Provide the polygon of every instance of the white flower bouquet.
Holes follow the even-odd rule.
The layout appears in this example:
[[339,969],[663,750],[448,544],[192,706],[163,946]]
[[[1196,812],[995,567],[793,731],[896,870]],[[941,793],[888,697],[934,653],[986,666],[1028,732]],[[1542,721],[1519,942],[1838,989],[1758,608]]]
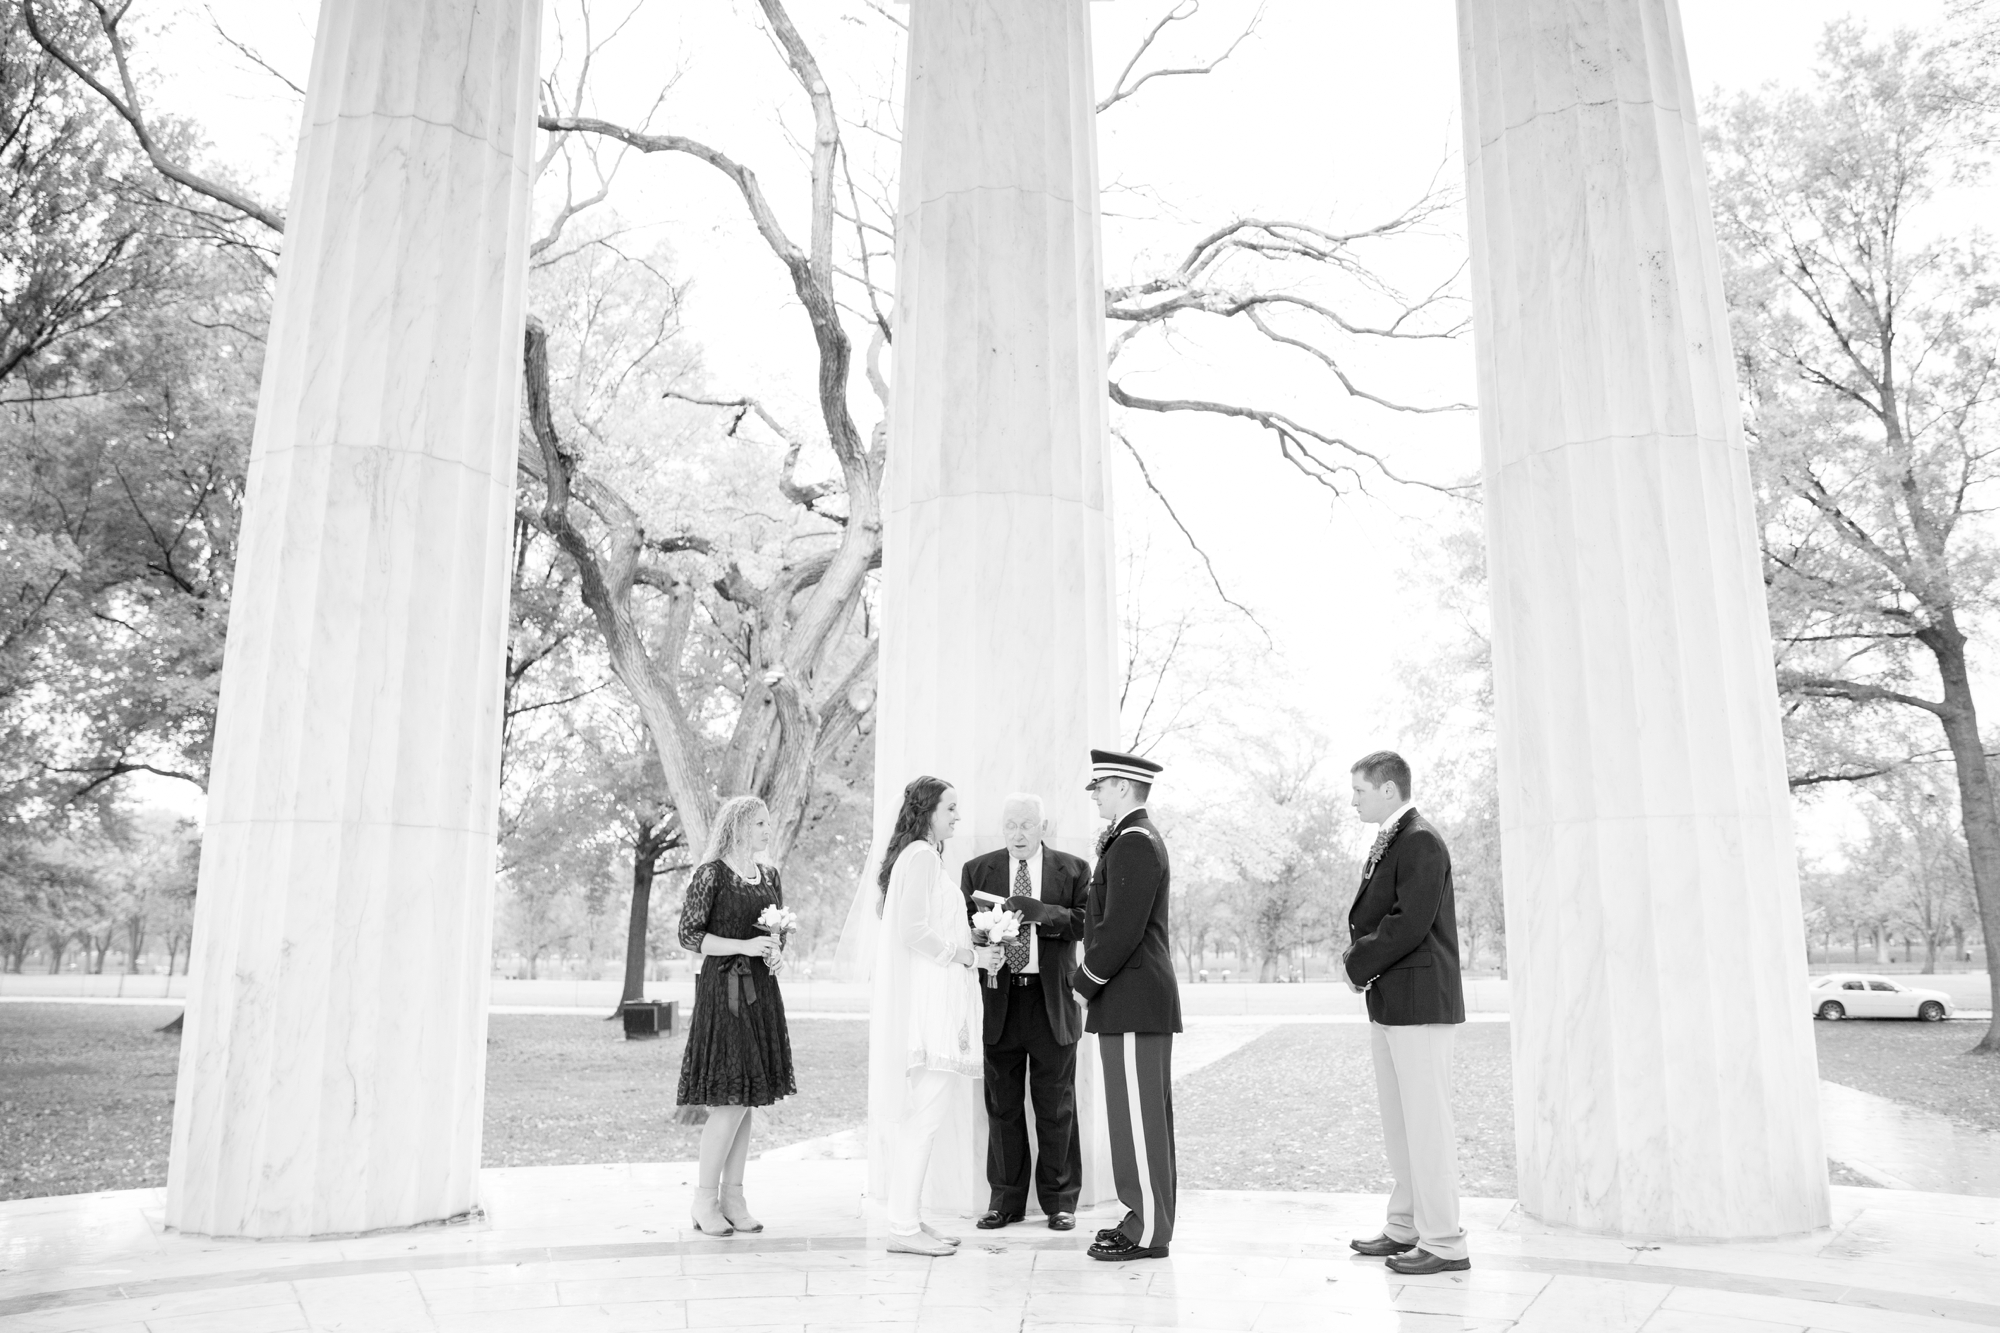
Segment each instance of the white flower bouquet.
[[[1021,913],[996,906],[974,913],[971,918],[976,942],[983,945],[1002,944],[1019,938],[1023,920]],[[998,970],[988,971],[986,983],[989,988],[998,988]]]
[[789,936],[798,926],[798,915],[790,909],[775,904],[765,907],[755,923],[759,928],[778,938],[782,950]]

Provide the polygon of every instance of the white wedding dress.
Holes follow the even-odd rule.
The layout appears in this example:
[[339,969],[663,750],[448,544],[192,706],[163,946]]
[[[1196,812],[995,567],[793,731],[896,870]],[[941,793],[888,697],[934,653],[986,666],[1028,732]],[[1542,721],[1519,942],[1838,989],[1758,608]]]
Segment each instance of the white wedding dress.
[[[972,946],[964,899],[947,881],[938,851],[923,841],[904,847],[893,868],[874,941],[870,1027],[869,1127],[870,1196],[886,1203],[892,1230],[904,1235],[916,1231],[918,1202],[923,1197],[954,1212],[964,1208],[972,1181],[959,1179],[973,1154],[969,1140],[983,1120],[975,1093],[983,1072],[982,1007],[976,971],[958,962],[960,952]],[[931,1180],[933,1162],[942,1169]]]

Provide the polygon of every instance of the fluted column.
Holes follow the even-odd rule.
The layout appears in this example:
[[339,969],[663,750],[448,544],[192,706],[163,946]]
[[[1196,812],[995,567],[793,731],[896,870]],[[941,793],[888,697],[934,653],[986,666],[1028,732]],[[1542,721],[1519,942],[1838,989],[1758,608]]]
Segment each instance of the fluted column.
[[[879,851],[906,781],[925,771],[957,783],[967,815],[946,857],[953,876],[966,857],[1001,845],[1001,802],[1016,789],[1042,794],[1055,827],[1054,846],[1089,858],[1096,819],[1083,792],[1089,746],[1117,746],[1113,545],[1107,463],[1106,355],[1088,0],[916,0],[910,7],[908,74],[898,216],[897,314],[885,497],[876,820]],[[967,1188],[983,1199],[986,1186],[974,1163]],[[1086,1134],[1087,1166],[1098,1165]]]
[[261,390],[220,698],[169,1172],[167,1223],[184,1231],[257,1238],[355,1232],[445,1219],[475,1207],[481,1134],[501,677],[505,637],[539,0],[323,0]]
[[1741,1238],[1804,1232],[1829,1221],[1793,842],[1755,519],[1690,75],[1675,0],[1458,0],[1492,603],[1521,1207],[1541,1220],[1627,1236]]

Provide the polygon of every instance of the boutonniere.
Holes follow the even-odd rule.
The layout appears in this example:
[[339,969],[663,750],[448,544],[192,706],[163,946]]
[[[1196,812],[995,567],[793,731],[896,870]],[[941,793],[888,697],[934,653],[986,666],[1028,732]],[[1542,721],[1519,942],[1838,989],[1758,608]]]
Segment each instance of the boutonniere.
[[1095,845],[1095,853],[1100,859],[1116,834],[1115,825],[1109,825],[1098,833]]

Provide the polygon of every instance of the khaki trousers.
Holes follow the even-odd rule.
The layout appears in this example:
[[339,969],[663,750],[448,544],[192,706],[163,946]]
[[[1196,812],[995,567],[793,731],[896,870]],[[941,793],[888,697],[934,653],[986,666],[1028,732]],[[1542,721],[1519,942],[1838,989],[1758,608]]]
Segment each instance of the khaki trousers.
[[1395,1181],[1383,1234],[1400,1242],[1415,1242],[1425,1251],[1451,1261],[1468,1257],[1467,1241],[1459,1218],[1457,1149],[1451,1105],[1453,1044],[1456,1024],[1389,1026],[1371,1022],[1371,1039],[1386,1152]]

